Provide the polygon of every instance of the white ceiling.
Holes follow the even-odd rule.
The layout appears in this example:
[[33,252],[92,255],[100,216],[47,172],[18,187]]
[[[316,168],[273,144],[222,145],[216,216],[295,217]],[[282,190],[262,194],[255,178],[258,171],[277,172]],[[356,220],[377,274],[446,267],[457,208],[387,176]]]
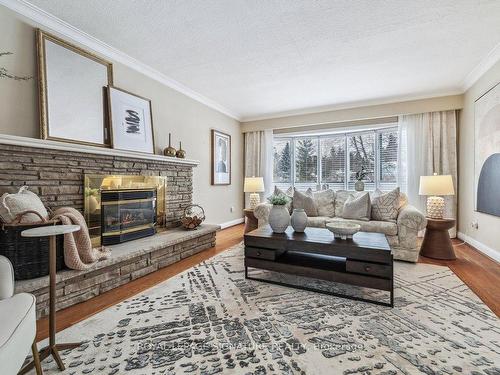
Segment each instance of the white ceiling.
[[271,116],[310,108],[371,101],[432,96],[461,92],[467,75],[500,43],[500,0],[267,0],[120,0],[106,1],[28,0],[34,5],[132,57],[218,104],[242,119]]

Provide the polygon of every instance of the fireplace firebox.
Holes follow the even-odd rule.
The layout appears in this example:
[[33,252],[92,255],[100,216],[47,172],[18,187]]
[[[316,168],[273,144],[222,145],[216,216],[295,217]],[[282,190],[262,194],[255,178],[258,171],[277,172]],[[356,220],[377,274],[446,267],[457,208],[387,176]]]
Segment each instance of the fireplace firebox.
[[156,205],[156,198],[157,194],[156,189],[128,189],[126,190],[111,190],[101,191],[101,241],[102,245],[111,245],[152,235],[156,233],[157,210]]

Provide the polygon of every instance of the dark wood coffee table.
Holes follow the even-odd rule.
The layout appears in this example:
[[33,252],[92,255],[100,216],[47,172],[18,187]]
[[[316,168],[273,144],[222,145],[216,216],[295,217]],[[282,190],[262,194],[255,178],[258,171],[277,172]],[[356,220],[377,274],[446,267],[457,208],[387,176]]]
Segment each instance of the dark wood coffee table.
[[[290,226],[284,234],[273,233],[270,227],[266,225],[244,235],[245,253],[245,278],[260,281],[312,291],[393,307],[394,299],[393,256],[384,234],[363,232],[356,233],[352,240],[345,240],[335,239],[332,233],[326,229],[320,228],[306,228],[305,233],[296,233]],[[314,289],[304,286],[291,285],[276,281],[251,277],[248,272],[248,268],[255,268],[352,285],[387,291],[390,293],[390,303]]]

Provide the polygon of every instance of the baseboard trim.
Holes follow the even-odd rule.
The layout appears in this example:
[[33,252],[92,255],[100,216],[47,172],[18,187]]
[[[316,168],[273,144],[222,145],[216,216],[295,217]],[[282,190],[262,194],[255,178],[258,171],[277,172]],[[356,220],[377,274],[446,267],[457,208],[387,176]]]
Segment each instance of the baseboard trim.
[[236,225],[243,223],[244,223],[245,219],[243,218],[239,218],[237,219],[222,223],[219,224],[221,228],[222,229],[223,229]]
[[500,252],[487,246],[484,244],[461,232],[457,233],[458,238],[464,241],[469,244],[477,250],[483,254],[496,261],[500,263]]

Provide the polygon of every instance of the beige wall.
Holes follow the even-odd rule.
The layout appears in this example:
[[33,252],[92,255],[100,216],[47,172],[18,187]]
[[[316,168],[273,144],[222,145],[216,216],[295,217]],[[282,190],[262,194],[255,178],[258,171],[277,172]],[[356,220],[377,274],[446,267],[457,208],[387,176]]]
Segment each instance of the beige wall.
[[[460,190],[459,194],[459,232],[480,243],[476,244],[472,241],[470,242],[478,247],[484,245],[495,251],[498,257],[500,257],[500,217],[475,212],[474,207],[474,117],[474,102],[483,94],[496,84],[500,82],[500,62],[498,62],[471,87],[465,94],[464,103],[464,107],[460,114],[459,137],[459,186]],[[471,222],[475,220],[478,222],[479,228],[475,229],[471,227]]]
[[[114,74],[114,84],[119,87],[151,99],[152,103],[154,130],[157,154],[166,146],[168,132],[172,132],[174,147],[181,140],[188,158],[200,160],[200,165],[194,169],[193,186],[194,190],[193,201],[205,207],[208,223],[225,223],[242,217],[243,201],[243,174],[242,170],[243,160],[243,136],[240,129],[239,122],[121,64],[113,62]],[[25,82],[2,79],[0,85],[0,133],[14,135],[39,138],[36,79]],[[14,55],[0,57],[0,65],[19,75],[36,75],[35,45],[34,24],[21,18],[0,5],[0,41],[1,51],[12,51]],[[216,128],[232,135],[232,184],[228,186],[211,186],[210,181],[210,128]],[[232,206],[234,210],[230,212]]]
[[463,95],[454,95],[417,100],[396,102],[384,104],[372,105],[349,108],[343,108],[322,112],[318,112],[306,114],[280,117],[270,119],[242,122],[242,130],[245,132],[268,129],[275,129],[337,123],[361,120],[374,119],[390,117],[405,114],[430,112],[457,109],[461,109],[463,105]]

